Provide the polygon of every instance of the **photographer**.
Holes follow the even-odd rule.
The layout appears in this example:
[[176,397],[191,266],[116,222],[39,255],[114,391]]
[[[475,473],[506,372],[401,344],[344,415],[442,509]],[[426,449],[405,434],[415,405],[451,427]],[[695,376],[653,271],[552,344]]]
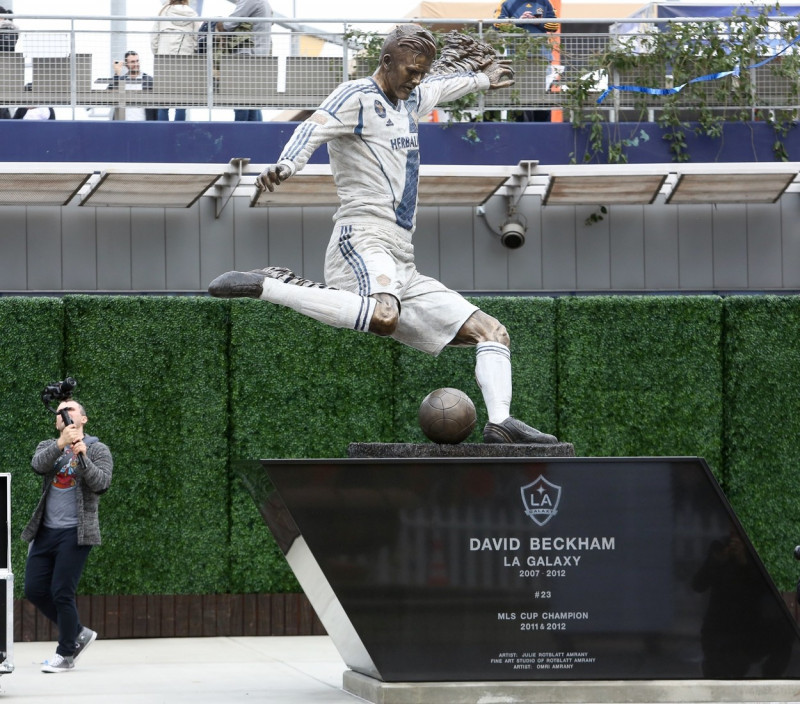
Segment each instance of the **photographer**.
[[[534,36],[541,36],[557,33],[558,27],[556,12],[550,0],[505,0],[495,11],[495,19],[549,20],[542,23],[535,23],[516,25]],[[551,110],[524,110],[514,111],[514,119],[518,122],[551,122]],[[552,64],[553,60],[552,46],[549,41],[541,45],[538,52],[541,57],[548,65],[548,74],[543,87],[548,93],[555,75]],[[514,31],[515,27],[514,23],[506,23],[498,22],[494,26],[502,32]]]
[[[141,71],[140,58],[136,51],[130,50],[124,54],[124,60],[115,60],[113,66],[115,74],[108,86],[108,90],[143,91],[152,91],[154,84],[153,77]],[[131,97],[127,96],[126,106],[115,108],[112,113],[112,120],[143,121],[154,121],[158,119],[158,108],[147,108],[127,105]]]
[[58,644],[55,656],[42,664],[42,672],[64,672],[74,668],[74,662],[97,637],[97,633],[81,625],[76,604],[76,592],[91,546],[100,544],[98,509],[99,498],[110,486],[113,468],[112,456],[107,446],[83,431],[88,420],[82,405],[70,398],[60,402],[56,412],[57,438],[40,442],[32,459],[33,470],[43,478],[41,498],[21,537],[30,543],[25,574],[25,595],[44,615],[58,626]]

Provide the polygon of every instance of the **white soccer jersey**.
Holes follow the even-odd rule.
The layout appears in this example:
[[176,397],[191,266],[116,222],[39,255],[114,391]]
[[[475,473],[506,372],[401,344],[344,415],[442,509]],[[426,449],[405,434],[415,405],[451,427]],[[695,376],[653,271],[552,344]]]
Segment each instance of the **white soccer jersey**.
[[416,216],[419,165],[418,124],[420,115],[425,115],[437,105],[489,87],[489,81],[485,73],[465,73],[428,76],[411,94],[407,100],[393,105],[371,77],[342,83],[305,122],[298,126],[280,156],[279,163],[290,168],[293,173],[303,168],[315,150],[323,143],[327,143],[331,168],[341,204],[334,216],[334,220],[364,217],[386,219],[413,233]]

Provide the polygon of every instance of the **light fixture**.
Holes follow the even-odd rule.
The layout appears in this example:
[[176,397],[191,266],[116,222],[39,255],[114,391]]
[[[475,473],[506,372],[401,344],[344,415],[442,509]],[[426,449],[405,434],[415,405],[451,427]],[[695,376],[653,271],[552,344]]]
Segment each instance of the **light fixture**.
[[527,229],[527,224],[524,220],[524,217],[518,214],[510,214],[508,218],[501,226],[500,231],[500,240],[502,245],[509,249],[517,249],[523,246],[525,242],[525,236]]
[[508,196],[506,218],[502,223],[499,228],[494,227],[489,220],[486,214],[486,210],[483,206],[479,206],[476,210],[477,215],[484,218],[487,226],[494,234],[498,236],[502,245],[508,249],[517,249],[523,246],[525,242],[525,237],[527,230],[527,219],[520,213],[516,209],[516,205],[512,202],[512,198]]

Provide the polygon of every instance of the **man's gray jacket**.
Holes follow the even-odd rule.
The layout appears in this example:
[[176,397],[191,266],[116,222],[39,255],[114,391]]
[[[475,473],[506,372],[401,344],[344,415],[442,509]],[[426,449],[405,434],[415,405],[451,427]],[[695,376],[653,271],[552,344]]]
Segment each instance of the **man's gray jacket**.
[[[76,492],[78,523],[77,530],[77,545],[99,545],[101,541],[98,512],[99,498],[110,486],[113,469],[113,461],[109,448],[95,438],[87,435],[84,439],[87,446],[84,468],[79,467],[76,473]],[[43,519],[48,491],[57,472],[55,464],[62,452],[59,448],[55,439],[39,442],[31,463],[34,471],[43,477],[41,498],[21,536],[24,541],[31,542],[35,538]]]

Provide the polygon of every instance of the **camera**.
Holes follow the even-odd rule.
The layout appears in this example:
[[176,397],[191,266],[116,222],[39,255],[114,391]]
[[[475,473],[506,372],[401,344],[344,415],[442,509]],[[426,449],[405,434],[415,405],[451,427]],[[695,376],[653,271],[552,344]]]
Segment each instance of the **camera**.
[[71,398],[73,392],[78,383],[71,377],[66,377],[63,381],[59,381],[48,384],[42,392],[41,397],[44,404],[49,407],[50,403],[55,400],[62,401]]
[[[77,383],[73,377],[68,377],[63,380],[51,383],[47,385],[41,394],[41,398],[47,410],[54,414],[59,415],[65,427],[74,424],[70,414],[66,407],[58,410],[51,405],[53,401],[64,401],[70,399]],[[85,461],[81,453],[78,458],[81,467],[85,468]]]

